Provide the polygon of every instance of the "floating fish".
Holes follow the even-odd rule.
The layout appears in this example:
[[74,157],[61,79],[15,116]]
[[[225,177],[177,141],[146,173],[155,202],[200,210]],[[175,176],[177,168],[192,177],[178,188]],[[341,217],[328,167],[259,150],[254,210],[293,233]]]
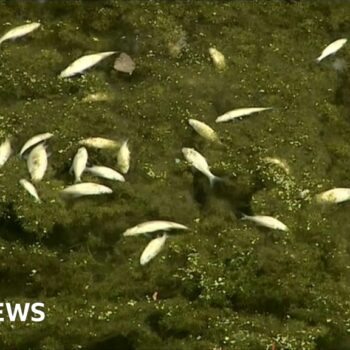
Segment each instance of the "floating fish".
[[130,151],[128,147],[128,141],[125,141],[122,145],[118,153],[117,161],[118,163],[118,167],[122,174],[126,174],[129,170],[130,166]]
[[213,142],[217,142],[220,140],[219,139],[216,133],[213,129],[203,122],[199,121],[195,119],[189,119],[189,125],[201,136],[209,141]]
[[20,157],[22,157],[25,152],[33,146],[48,139],[52,137],[53,135],[54,134],[48,132],[46,133],[39,134],[31,138],[25,143],[20,151]]
[[331,189],[316,195],[316,201],[320,203],[339,203],[350,200],[350,188],[335,188]]
[[156,256],[158,255],[164,246],[167,238],[167,234],[163,234],[163,235],[154,239],[150,241],[144,250],[140,258],[140,263],[141,265],[145,265]]
[[46,150],[45,146],[41,143],[40,143],[32,149],[28,156],[27,163],[28,169],[31,176],[31,181],[36,182],[41,181],[46,171],[48,163],[48,159]]
[[9,139],[7,138],[0,146],[0,167],[1,167],[6,163],[10,156],[12,152],[11,144]]
[[330,55],[334,54],[344,46],[347,41],[346,37],[335,41],[330,44],[323,50],[321,54],[316,60],[318,62],[319,62]]
[[96,195],[105,194],[109,194],[113,192],[112,189],[106,186],[95,183],[88,182],[87,182],[80,183],[69,186],[62,190],[61,193],[62,195],[74,198],[77,198],[83,196]]
[[290,172],[290,170],[285,160],[282,160],[278,158],[268,157],[263,158],[263,160],[267,163],[276,165],[285,171],[286,174],[289,174]]
[[287,226],[277,219],[273,217],[269,216],[264,216],[260,215],[250,216],[243,214],[243,216],[240,220],[248,220],[253,222],[258,225],[266,227],[271,229],[284,231],[288,231],[288,230]]
[[221,178],[216,176],[212,174],[209,168],[209,166],[205,158],[198,152],[195,149],[191,148],[182,148],[182,152],[186,160],[195,168],[203,174],[208,177],[211,186],[213,186],[216,181],[221,181]]
[[39,197],[36,189],[32,183],[25,179],[22,179],[18,181],[28,193],[35,198],[36,202],[40,203],[41,201],[41,199]]
[[101,149],[111,149],[116,148],[120,146],[120,143],[114,140],[112,140],[100,137],[91,137],[79,141],[79,144],[87,147],[91,147]]
[[24,36],[37,29],[42,24],[35,22],[23,25],[14,28],[10,30],[6,33],[0,38],[0,44],[7,40],[14,39]]
[[82,148],[79,148],[75,156],[74,157],[72,165],[70,169],[70,173],[74,171],[75,178],[75,182],[81,182],[81,176],[84,171],[85,170],[88,158],[88,154],[86,148],[84,147],[80,147]]
[[105,58],[110,56],[116,53],[115,51],[110,51],[108,52],[103,52],[89,55],[83,56],[76,60],[60,73],[59,77],[62,78],[70,77],[75,75],[81,73],[87,69],[95,65]]
[[252,107],[250,108],[241,108],[230,111],[218,117],[217,117],[216,121],[217,123],[222,122],[231,121],[235,119],[240,118],[244,116],[263,111],[272,109],[272,107]]
[[119,57],[117,57],[114,63],[114,69],[121,72],[127,73],[131,75],[135,69],[135,63],[130,56],[125,53],[121,53]]
[[189,228],[184,225],[169,221],[165,221],[158,220],[154,221],[150,221],[139,224],[133,227],[126,230],[123,234],[123,236],[135,236],[137,235],[150,233],[158,231],[166,231],[174,229],[179,230],[189,230],[187,229]]
[[226,68],[226,64],[224,55],[221,52],[214,48],[209,48],[209,53],[213,62],[214,66],[219,70],[223,70]]
[[101,92],[97,92],[97,93],[90,94],[86,96],[82,99],[82,102],[103,102],[112,100],[112,98],[109,94]]
[[96,176],[104,178],[109,180],[113,180],[123,182],[125,182],[125,179],[123,175],[111,168],[103,166],[94,166],[90,167],[86,167],[86,172],[88,172]]

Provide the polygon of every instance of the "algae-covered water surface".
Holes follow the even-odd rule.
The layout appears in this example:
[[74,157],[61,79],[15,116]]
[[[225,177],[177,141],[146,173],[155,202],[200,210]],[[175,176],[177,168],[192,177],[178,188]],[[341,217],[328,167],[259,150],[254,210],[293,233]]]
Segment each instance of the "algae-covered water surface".
[[[0,135],[2,143],[8,136],[13,149],[12,155],[0,170],[0,304],[44,303],[45,321],[34,323],[31,319],[10,321],[4,308],[0,325],[0,348],[6,350],[118,349],[123,350],[169,349],[176,350],[301,350],[350,349],[350,203],[326,205],[315,201],[316,195],[332,188],[350,188],[350,84],[349,73],[350,47],[348,43],[335,54],[317,63],[316,59],[327,45],[350,34],[350,3],[346,1],[111,1],[2,1],[0,5],[0,35],[28,22],[39,22],[42,26],[26,36],[2,42],[0,50]],[[123,182],[100,179],[84,171],[83,182],[97,182],[111,188],[114,193],[67,200],[60,195],[61,190],[75,182],[69,171],[80,141],[89,137],[105,137],[121,144],[127,139],[131,154],[130,169]],[[34,184],[43,202],[37,203],[18,182],[22,178],[30,180],[26,160],[17,155],[28,138],[50,131],[54,136],[47,141],[48,168],[42,181]],[[140,256],[145,247],[157,234],[123,237],[123,231],[150,220],[167,220],[186,225],[190,230],[170,232],[164,247],[152,261],[142,267]],[[61,79],[58,75],[72,62],[82,56],[107,51],[117,52],[81,74]],[[207,178],[187,162],[182,152],[183,147],[195,149],[205,157],[213,174],[222,178],[211,186]],[[89,165],[104,165],[118,170],[118,147],[110,149],[88,148]],[[231,110],[250,107],[273,107],[268,110],[225,123],[215,123],[217,117]],[[243,215],[268,215],[282,221],[290,230],[273,230],[242,219]],[[188,122],[189,118],[201,121],[215,130],[219,140],[211,142],[195,132]],[[134,59],[136,68],[132,74],[116,71],[112,65],[121,52]],[[214,63],[209,53],[210,47],[217,50],[226,58],[224,67]]]

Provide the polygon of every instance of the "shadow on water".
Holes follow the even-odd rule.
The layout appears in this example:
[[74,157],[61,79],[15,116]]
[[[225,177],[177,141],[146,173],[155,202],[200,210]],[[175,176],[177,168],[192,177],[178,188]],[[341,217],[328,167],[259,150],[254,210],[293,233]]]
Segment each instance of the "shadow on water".
[[193,196],[196,201],[201,207],[202,210],[205,210],[211,197],[215,197],[229,205],[229,206],[236,217],[241,217],[243,213],[248,214],[252,214],[251,201],[252,197],[255,193],[263,188],[262,184],[248,185],[236,178],[223,178],[223,181],[218,181],[211,187],[209,184],[207,179],[197,172],[193,175]]

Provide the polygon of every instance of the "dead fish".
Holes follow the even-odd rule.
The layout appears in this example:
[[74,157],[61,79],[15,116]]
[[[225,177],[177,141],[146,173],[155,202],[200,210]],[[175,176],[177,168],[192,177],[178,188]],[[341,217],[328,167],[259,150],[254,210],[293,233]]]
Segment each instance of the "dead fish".
[[135,63],[130,56],[125,53],[121,53],[116,59],[114,63],[114,69],[121,72],[128,73],[131,75],[135,69]]
[[54,134],[48,132],[46,133],[39,134],[31,138],[25,143],[20,151],[20,157],[22,157],[25,152],[33,146],[52,137],[53,135]]
[[0,146],[0,167],[1,167],[6,163],[10,156],[12,152],[11,144],[9,138],[7,138]]
[[244,116],[263,111],[272,109],[272,107],[252,107],[250,108],[241,108],[230,111],[218,117],[217,117],[216,121],[217,123],[222,122],[231,121],[235,119],[240,118]]
[[195,119],[189,119],[189,125],[201,136],[209,141],[214,142],[219,142],[219,139],[215,131],[209,126],[203,122],[199,121]]
[[209,53],[213,63],[215,67],[219,70],[223,70],[226,68],[226,64],[224,55],[219,51],[215,48],[209,48]]
[[120,143],[114,140],[112,140],[100,137],[91,137],[79,141],[79,144],[87,147],[91,147],[101,149],[111,149],[116,148],[120,146]]
[[75,178],[75,182],[81,182],[81,176],[84,171],[85,170],[88,158],[88,154],[86,148],[84,147],[80,147],[82,148],[79,148],[75,156],[74,157],[72,165],[70,169],[70,173],[74,172]]
[[35,22],[31,23],[30,23],[16,27],[10,30],[6,33],[0,38],[0,45],[5,41],[7,40],[14,39],[24,36],[37,29],[42,24]]
[[125,141],[122,145],[118,153],[117,159],[118,165],[119,170],[123,173],[121,174],[125,174],[129,171],[130,165],[130,151],[128,147],[128,141]]
[[32,149],[28,156],[27,163],[28,169],[31,176],[31,181],[36,182],[41,181],[46,171],[48,163],[48,160],[45,146],[41,143],[40,143]]
[[101,92],[96,93],[90,94],[86,96],[82,99],[82,102],[104,102],[112,100],[112,98],[109,94]]
[[332,189],[331,189],[316,195],[316,201],[320,203],[339,203],[350,200],[350,188],[334,188]]
[[142,266],[147,264],[150,261],[156,256],[158,255],[163,248],[165,244],[167,238],[167,234],[163,234],[163,235],[154,239],[150,241],[142,253],[141,257],[140,258],[140,263]]
[[213,186],[216,181],[220,181],[223,180],[219,177],[218,177],[211,173],[209,166],[205,158],[198,152],[195,149],[191,148],[182,148],[182,152],[185,158],[190,164],[191,165],[203,174],[208,177],[211,186]]
[[90,167],[86,167],[85,171],[90,173],[96,176],[104,178],[109,180],[113,180],[123,182],[125,182],[125,179],[123,175],[111,168],[103,166],[94,166]]
[[60,73],[59,77],[62,78],[70,77],[75,75],[81,73],[87,69],[95,65],[105,58],[110,56],[116,53],[115,51],[111,51],[107,52],[104,52],[83,56],[76,60]]
[[330,44],[323,50],[321,54],[316,60],[318,62],[319,62],[330,55],[332,55],[334,54],[344,46],[347,41],[346,37],[335,41]]
[[288,227],[276,218],[270,216],[266,216],[260,215],[250,216],[243,214],[243,216],[240,220],[248,220],[253,222],[258,225],[266,227],[271,229],[284,231],[288,231]]
[[276,165],[282,169],[288,174],[290,173],[290,170],[285,160],[282,160],[278,158],[269,157],[265,157],[264,159],[263,157],[263,161],[267,163]]
[[35,198],[36,202],[40,203],[41,201],[41,199],[39,197],[36,189],[32,183],[25,179],[22,179],[18,181],[28,193]]
[[105,194],[109,194],[113,192],[112,189],[106,186],[95,183],[87,182],[80,183],[69,186],[62,190],[61,193],[64,196],[75,198],[77,198],[83,196],[96,195]]
[[135,236],[137,235],[150,233],[158,231],[168,231],[173,229],[180,230],[186,230],[190,229],[187,226],[173,222],[169,221],[156,220],[154,221],[150,221],[139,224],[133,227],[126,230],[123,234],[123,236]]

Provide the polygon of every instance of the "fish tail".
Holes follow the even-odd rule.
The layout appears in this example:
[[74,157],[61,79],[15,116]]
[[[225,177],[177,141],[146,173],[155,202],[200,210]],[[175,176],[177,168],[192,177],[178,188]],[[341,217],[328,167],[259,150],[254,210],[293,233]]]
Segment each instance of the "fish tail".
[[223,182],[224,180],[223,178],[213,175],[209,177],[210,187],[213,188],[215,184],[219,182]]
[[75,183],[81,183],[82,182],[81,177],[76,177],[75,179]]

